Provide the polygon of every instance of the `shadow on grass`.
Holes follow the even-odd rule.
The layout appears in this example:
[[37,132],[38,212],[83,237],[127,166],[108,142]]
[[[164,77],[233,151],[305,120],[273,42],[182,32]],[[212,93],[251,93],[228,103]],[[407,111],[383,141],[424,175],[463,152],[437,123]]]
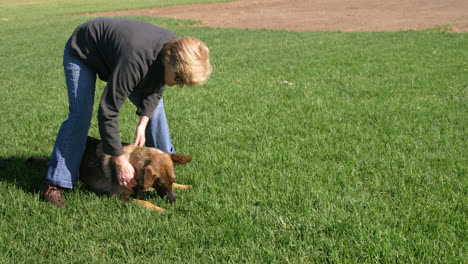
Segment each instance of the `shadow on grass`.
[[[30,194],[34,194],[40,192],[45,181],[48,165],[34,163],[28,161],[28,158],[21,158],[14,155],[9,157],[4,157],[0,156],[0,182],[6,182],[15,186]],[[154,198],[162,199],[155,190],[149,190],[136,193],[132,197],[139,199]],[[110,196],[106,193],[93,191],[89,189],[79,181],[74,188],[86,193],[93,193],[99,196]]]
[[[8,182],[14,185],[28,193],[32,194],[40,192],[45,182],[48,166],[48,165],[35,162],[28,161],[29,158],[20,158],[14,155],[10,157],[0,157],[0,182]],[[85,191],[107,196],[107,193],[99,193],[89,190],[79,182],[73,189],[79,189]]]
[[0,157],[0,182],[7,182],[15,185],[20,188],[26,192],[31,193],[36,193],[40,191],[44,183],[47,171],[47,167],[28,163],[27,159],[20,157],[14,156],[7,157]]

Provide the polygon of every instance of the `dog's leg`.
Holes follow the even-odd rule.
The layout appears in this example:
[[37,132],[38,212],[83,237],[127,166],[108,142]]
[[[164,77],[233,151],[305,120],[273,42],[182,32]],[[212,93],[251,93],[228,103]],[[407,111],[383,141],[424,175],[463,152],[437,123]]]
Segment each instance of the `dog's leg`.
[[175,188],[183,190],[190,189],[191,187],[191,185],[183,185],[175,183],[173,183],[173,188]]
[[133,202],[134,202],[138,203],[144,207],[145,207],[153,211],[156,211],[161,212],[166,211],[166,209],[156,206],[153,204],[149,202],[143,200],[139,200],[135,199],[132,198]]

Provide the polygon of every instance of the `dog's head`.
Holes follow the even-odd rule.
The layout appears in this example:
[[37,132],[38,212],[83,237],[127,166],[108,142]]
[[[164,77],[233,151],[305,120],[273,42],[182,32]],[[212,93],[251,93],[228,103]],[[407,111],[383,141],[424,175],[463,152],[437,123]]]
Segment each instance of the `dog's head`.
[[144,169],[143,183],[141,184],[144,189],[149,189],[147,188],[153,187],[161,198],[166,197],[171,204],[175,202],[175,193],[173,189],[173,185],[175,178],[174,165],[177,165],[187,163],[191,161],[192,157],[185,155],[177,154],[173,153],[173,154],[160,153],[158,156],[151,160],[151,161]]

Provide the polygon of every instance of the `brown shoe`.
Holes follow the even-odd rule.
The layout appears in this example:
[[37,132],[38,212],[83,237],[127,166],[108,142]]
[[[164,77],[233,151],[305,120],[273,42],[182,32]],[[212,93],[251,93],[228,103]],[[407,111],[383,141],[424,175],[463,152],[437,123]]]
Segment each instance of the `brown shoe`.
[[46,184],[43,186],[42,193],[42,197],[41,197],[45,202],[50,203],[58,207],[64,206],[64,202],[61,196],[64,192],[64,189],[58,186]]

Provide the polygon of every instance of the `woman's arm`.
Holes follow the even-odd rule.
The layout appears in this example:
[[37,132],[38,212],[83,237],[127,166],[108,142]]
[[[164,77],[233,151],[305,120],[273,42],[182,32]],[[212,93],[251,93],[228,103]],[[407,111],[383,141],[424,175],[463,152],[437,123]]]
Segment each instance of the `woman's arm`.
[[145,135],[146,127],[148,123],[149,119],[149,117],[142,115],[140,118],[140,120],[136,130],[136,138],[134,144],[137,146],[144,146],[144,145],[146,141]]

